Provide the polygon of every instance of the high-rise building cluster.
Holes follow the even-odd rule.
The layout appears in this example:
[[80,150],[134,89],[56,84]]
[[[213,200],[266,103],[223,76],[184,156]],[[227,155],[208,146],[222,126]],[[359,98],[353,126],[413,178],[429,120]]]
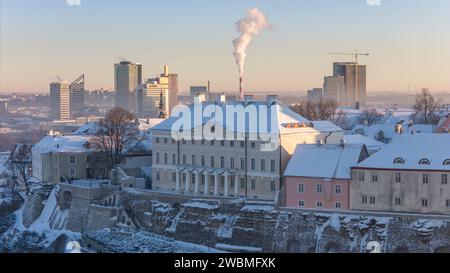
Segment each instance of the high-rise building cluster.
[[85,87],[85,75],[83,74],[70,84],[65,81],[60,81],[54,82],[50,84],[50,100],[51,112],[50,117],[54,120],[68,120],[78,114],[84,109],[85,105],[86,92]]

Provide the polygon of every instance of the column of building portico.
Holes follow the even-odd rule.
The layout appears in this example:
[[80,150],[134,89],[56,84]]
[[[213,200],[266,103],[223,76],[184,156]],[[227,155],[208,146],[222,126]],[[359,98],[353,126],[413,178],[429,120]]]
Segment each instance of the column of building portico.
[[185,180],[185,193],[189,193],[190,189],[190,181],[189,172],[186,171],[185,174],[186,178],[185,176],[186,179]]
[[205,174],[205,187],[204,194],[207,195],[209,194],[209,174]]
[[199,193],[200,183],[200,175],[197,171],[197,173],[195,173],[195,184],[194,193],[197,194]]
[[224,195],[225,197],[228,196],[229,190],[228,183],[228,179],[229,175],[227,174],[225,174],[224,177]]
[[176,174],[176,191],[179,192],[180,192],[180,173],[177,169]]
[[214,179],[214,195],[218,196],[216,195],[218,195],[219,187],[219,175],[217,174],[215,174]]
[[240,182],[239,175],[237,175],[235,176],[234,185],[234,195],[235,197],[239,197],[239,187],[238,187]]

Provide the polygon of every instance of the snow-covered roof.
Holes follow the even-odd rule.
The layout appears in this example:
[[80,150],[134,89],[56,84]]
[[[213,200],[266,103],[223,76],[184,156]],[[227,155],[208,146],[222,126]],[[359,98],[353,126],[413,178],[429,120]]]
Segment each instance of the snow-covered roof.
[[361,144],[331,145],[333,144],[321,145],[302,144],[297,146],[295,151],[288,165],[284,174],[285,176],[308,177],[330,179],[350,179],[350,168],[358,163],[362,152],[365,146]]
[[[203,125],[207,123],[213,123],[222,127],[228,130],[240,133],[269,133],[273,134],[299,132],[338,132],[343,130],[329,121],[316,121],[312,122],[301,116],[290,109],[277,103],[268,106],[267,102],[262,101],[255,102],[245,105],[241,102],[228,102],[221,104],[209,103],[202,103],[202,107],[215,106],[223,113],[222,117],[213,114],[209,117],[202,116],[201,121],[196,123],[194,121],[194,114],[190,114],[190,125],[182,130],[187,131]],[[172,116],[151,129],[155,131],[172,131],[174,124],[181,118]],[[242,116],[246,113],[256,113],[256,115],[248,114],[248,122],[237,122],[237,115]],[[195,103],[189,106],[190,113],[195,113],[194,108]],[[297,124],[303,124],[307,126],[305,127],[291,126]],[[233,111],[234,116],[229,115],[229,111]],[[234,111],[239,112],[234,115]]]
[[[358,125],[353,129],[352,133],[357,133],[362,130],[367,137],[375,138],[377,134],[381,131],[383,131],[386,138],[391,139],[396,135],[395,128],[395,124],[375,124],[370,126]],[[402,127],[405,134],[418,133],[433,133],[434,125],[420,124],[412,124],[414,125],[403,124]]]
[[86,135],[57,135],[55,136],[46,136],[33,147],[33,151],[37,151],[43,154],[51,152],[74,153],[80,153],[93,152],[94,150],[86,145],[90,140],[92,136]]
[[366,145],[367,149],[372,151],[381,149],[382,147],[386,145],[387,144],[378,141],[373,138],[368,137],[358,134],[354,134],[350,135],[344,135],[345,143],[348,144],[362,144]]
[[[359,168],[392,169],[419,170],[445,170],[450,171],[450,134],[419,134],[411,135],[405,134],[403,135],[398,135],[394,138],[392,143],[384,147],[379,151],[356,166]],[[429,162],[429,164],[419,164],[420,160],[423,163]],[[448,160],[448,165],[443,164]],[[397,164],[393,163],[397,160]]]
[[[74,132],[74,134],[81,135],[81,134],[88,135],[93,135],[97,133],[98,129],[98,123],[96,122],[90,122],[83,125],[78,129]],[[157,118],[153,118],[151,119],[139,119],[139,130],[142,131],[148,131],[148,130],[164,121],[166,119]]]

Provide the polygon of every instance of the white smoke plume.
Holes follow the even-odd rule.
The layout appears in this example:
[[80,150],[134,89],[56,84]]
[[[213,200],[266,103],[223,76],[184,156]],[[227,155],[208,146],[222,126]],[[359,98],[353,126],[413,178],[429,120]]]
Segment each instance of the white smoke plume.
[[251,42],[254,37],[258,35],[261,30],[270,30],[272,27],[267,18],[266,15],[257,8],[252,8],[247,11],[247,16],[236,23],[237,29],[241,36],[233,41],[234,49],[233,55],[239,68],[239,72],[242,77],[244,72],[245,60],[247,55],[246,51],[248,46]]

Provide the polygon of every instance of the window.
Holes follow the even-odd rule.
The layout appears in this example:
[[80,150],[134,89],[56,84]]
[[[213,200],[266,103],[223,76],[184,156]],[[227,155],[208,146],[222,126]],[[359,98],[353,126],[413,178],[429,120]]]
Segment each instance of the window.
[[251,144],[251,148],[254,149],[256,148],[256,142],[252,142]]
[[177,175],[174,171],[172,174],[172,181],[175,182],[176,182],[176,179]]
[[196,178],[195,174],[191,174],[191,183],[194,184],[196,183]]
[[235,146],[235,142],[234,141],[230,141],[230,146],[233,147]]
[[69,158],[70,161],[70,164],[75,164],[75,156],[70,156],[70,160]]
[[159,181],[161,180],[160,173],[158,170],[156,173],[156,180]]
[[441,180],[443,185],[447,185],[448,183],[448,174],[442,174]]
[[201,141],[201,145],[205,145],[205,140],[203,138]]
[[186,146],[187,142],[184,138],[182,142],[184,146],[185,144]]
[[271,191],[274,192],[276,191],[276,185],[275,181],[271,181]]
[[186,181],[186,173],[183,173],[182,176],[182,182],[185,183]]
[[166,153],[164,153],[164,164],[166,164],[167,166],[168,162],[168,154]]
[[299,207],[304,207],[305,206],[305,202],[302,200],[300,200],[298,204],[299,204]]
[[422,207],[428,207],[428,199],[422,199],[421,202]]
[[397,206],[401,206],[401,198],[395,198],[395,205]]
[[167,144],[168,143],[168,139],[166,138],[164,138],[164,143]]
[[253,179],[251,181],[251,189],[254,190],[256,189],[256,181],[257,180]]
[[275,160],[271,160],[271,172],[275,172],[275,166],[276,164]]
[[251,169],[253,172],[256,168],[256,165],[255,167],[256,163],[256,161],[253,157],[251,160]]
[[205,167],[205,155],[201,155],[201,166],[204,167]]
[[187,164],[187,155],[185,154],[183,154],[182,159],[182,163],[183,165]]
[[156,143],[160,143],[160,138],[158,136],[156,139]]
[[378,176],[376,175],[372,175],[372,182],[378,182]]
[[215,141],[213,139],[211,142],[210,140],[210,145],[213,146],[215,145]]
[[235,187],[235,177],[231,177],[230,180],[230,187],[233,188]]
[[449,208],[450,208],[450,199],[447,199],[446,202],[446,207]]
[[394,164],[403,164],[401,165],[405,164],[405,163],[404,159],[400,158],[396,158],[394,161]]
[[156,163],[160,163],[160,154],[158,153],[156,153]]
[[365,180],[365,176],[364,172],[359,172],[359,181],[362,182]]
[[225,186],[225,178],[226,177],[222,176],[220,178],[220,185],[223,189]]
[[337,194],[341,194],[341,185],[336,185],[335,188],[335,193]]
[[448,159],[444,161],[443,164],[445,166],[446,166],[450,165],[450,159]]
[[368,197],[366,196],[362,196],[362,204],[367,204],[368,202]]
[[261,159],[261,171],[265,171],[266,169],[265,159]]
[[235,168],[235,164],[234,157],[231,157],[230,160],[230,168],[233,169]]
[[304,189],[304,184],[299,184],[298,187],[298,192],[300,193],[304,193],[305,187]]
[[202,186],[205,185],[205,175],[202,175],[201,178],[201,184]]
[[240,182],[241,189],[245,189],[245,180],[246,179],[242,178],[241,177]]
[[371,196],[369,200],[370,200],[370,204],[375,204],[376,202],[376,198],[373,196]]
[[421,159],[419,162],[419,165],[430,165],[430,161],[429,160],[424,158],[425,159]]
[[191,155],[191,163],[194,167],[196,164],[196,155],[192,154],[194,155]]
[[323,191],[323,186],[321,184],[317,184],[316,187],[316,192],[318,193],[322,193]]
[[240,169],[243,170],[245,169],[245,159],[244,158],[240,158]]
[[220,166],[221,168],[225,168],[225,158],[226,157],[222,156],[220,158]]
[[317,201],[316,203],[316,207],[319,208],[323,208],[323,203],[321,201]]
[[72,178],[75,177],[75,170],[76,169],[72,168],[70,170],[70,175]]
[[220,143],[221,146],[225,146],[225,141],[223,140],[221,140]]
[[395,182],[397,183],[401,183],[401,173],[396,173],[395,176]]
[[172,164],[174,165],[178,164],[176,162],[176,154],[172,154]]
[[214,168],[215,166],[215,161],[214,156],[211,156],[210,163],[211,167]]
[[341,203],[337,202],[336,204],[335,202],[335,207],[336,209],[340,209],[341,207]]
[[92,159],[92,157],[91,156],[87,156],[86,161],[87,163],[91,163]]
[[245,142],[244,141],[240,141],[240,147],[243,148],[245,147]]
[[429,182],[429,174],[423,174],[422,176],[422,180],[423,184],[428,184]]

